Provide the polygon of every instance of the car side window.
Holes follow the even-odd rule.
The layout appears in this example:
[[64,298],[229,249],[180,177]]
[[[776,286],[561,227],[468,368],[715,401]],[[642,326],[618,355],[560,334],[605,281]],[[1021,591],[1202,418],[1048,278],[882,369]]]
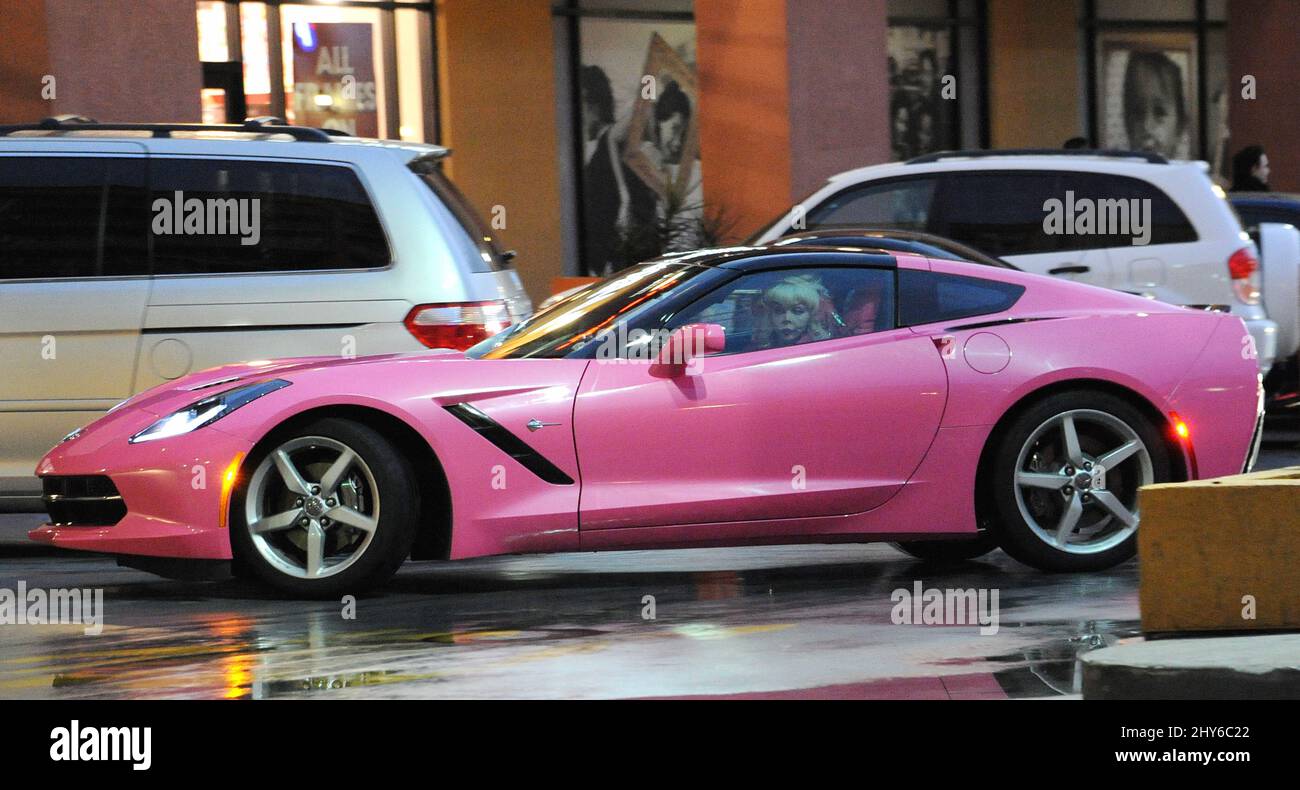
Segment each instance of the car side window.
[[144,158],[0,156],[0,279],[79,278],[148,275],[145,163]]
[[932,177],[918,177],[870,184],[839,193],[810,210],[807,219],[808,227],[861,226],[915,230],[925,230],[930,217],[931,205],[936,189],[937,179]]
[[[1061,172],[1058,199],[1065,200],[1068,195],[1076,203],[1087,199],[1095,208],[1095,232],[1064,237],[1069,249],[1082,249],[1132,246],[1135,237],[1149,230],[1147,245],[1192,242],[1197,241],[1198,235],[1186,216],[1170,197],[1155,185],[1137,178],[1090,172]],[[1135,207],[1141,216],[1133,214]]]
[[1003,312],[1011,308],[1025,291],[1025,286],[979,278],[920,270],[903,269],[899,271],[899,326],[911,326]]
[[747,274],[729,282],[676,314],[664,325],[667,332],[690,323],[720,324],[726,331],[726,354],[790,346],[880,331],[894,327],[894,271],[886,268],[848,267],[813,268],[809,267],[768,271]]
[[1022,254],[1050,252],[1066,249],[1065,236],[1045,234],[1043,225],[1045,214],[1043,204],[1048,198],[1063,196],[1056,173],[1029,171],[955,173],[947,175],[932,226],[933,232],[966,244],[995,257]]
[[155,274],[185,274],[287,272],[308,270],[383,268],[391,262],[387,241],[375,210],[355,173],[348,167],[333,165],[206,158],[155,158],[150,171],[154,267]]

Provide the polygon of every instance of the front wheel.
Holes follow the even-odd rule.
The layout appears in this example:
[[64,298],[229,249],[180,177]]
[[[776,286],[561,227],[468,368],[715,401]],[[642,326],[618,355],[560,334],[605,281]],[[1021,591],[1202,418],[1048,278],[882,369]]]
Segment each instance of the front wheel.
[[389,579],[409,554],[417,530],[419,494],[415,474],[394,445],[370,427],[348,420],[326,418],[274,438],[267,449],[249,462],[250,473],[232,496],[232,543],[239,559],[260,579],[285,592],[302,597],[330,597],[360,593]]
[[1137,408],[1120,398],[1105,392],[1081,391],[1056,394],[1030,407],[1012,423],[1002,437],[995,456],[993,475],[996,537],[1000,546],[1015,559],[1046,571],[1085,571],[1107,569],[1132,557],[1136,552],[1136,531],[1139,525],[1138,490],[1144,485],[1171,480],[1170,454],[1158,428]]

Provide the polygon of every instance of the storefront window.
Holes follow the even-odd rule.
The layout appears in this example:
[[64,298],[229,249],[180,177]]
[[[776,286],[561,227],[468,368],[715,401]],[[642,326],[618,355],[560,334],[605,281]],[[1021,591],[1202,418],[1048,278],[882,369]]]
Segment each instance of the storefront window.
[[1091,61],[1089,93],[1092,97],[1091,136],[1099,147],[1149,151],[1180,159],[1200,158],[1211,162],[1215,175],[1227,175],[1228,83],[1223,3],[1200,3],[1193,0],[1097,0],[1095,17],[1083,20],[1088,36],[1088,55]]
[[900,160],[945,149],[978,148],[984,144],[982,66],[980,59],[981,20],[976,4],[967,0],[890,0],[887,54],[890,85],[890,126],[893,157]]
[[426,0],[310,0],[289,4],[233,0],[200,0],[197,4],[201,59],[205,61],[203,116],[206,122],[237,121],[246,116],[278,116],[293,124],[333,129],[360,136],[425,141],[434,129],[433,38],[431,23],[433,3]]

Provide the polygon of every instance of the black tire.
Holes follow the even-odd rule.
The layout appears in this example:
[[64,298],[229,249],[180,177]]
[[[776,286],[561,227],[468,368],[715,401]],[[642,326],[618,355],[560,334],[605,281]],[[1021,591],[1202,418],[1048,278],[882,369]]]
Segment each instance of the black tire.
[[[416,536],[420,509],[420,494],[416,475],[397,447],[378,432],[361,423],[337,418],[323,418],[312,423],[278,433],[267,441],[256,456],[249,459],[231,498],[230,520],[232,545],[237,563],[257,578],[283,592],[302,598],[337,598],[343,595],[359,595],[384,583],[392,576],[409,555]],[[287,443],[317,436],[340,443],[354,451],[372,475],[379,512],[370,542],[351,564],[334,574],[318,578],[299,578],[279,569],[256,547],[247,523],[246,508],[251,477],[273,451]]]
[[[1097,540],[1097,550],[1092,553],[1073,553],[1049,543],[1030,526],[1019,505],[1026,495],[1018,499],[1015,478],[1020,454],[1038,429],[1061,415],[1081,410],[1108,415],[1129,427],[1145,447],[1150,462],[1151,482],[1165,482],[1172,479],[1172,467],[1167,444],[1161,432],[1143,412],[1126,400],[1106,392],[1091,390],[1077,390],[1052,395],[1028,407],[994,440],[998,443],[992,459],[993,468],[987,477],[994,489],[990,498],[995,511],[990,526],[995,541],[1012,557],[1023,563],[1047,572],[1081,572],[1102,570],[1113,567],[1133,557],[1136,552],[1136,529],[1120,542],[1105,549],[1106,540]],[[1117,471],[1108,472],[1108,481],[1119,479],[1130,491],[1124,497],[1134,496],[1141,478],[1140,457],[1136,456],[1114,466]],[[1105,442],[1105,428],[1081,423],[1079,442],[1086,454]],[[1107,518],[1094,499],[1074,532]],[[1120,521],[1114,519],[1109,522],[1116,531],[1113,537],[1118,540]],[[1048,491],[1044,497],[1064,495],[1064,491]]]
[[896,549],[918,560],[934,563],[953,563],[975,559],[990,553],[998,547],[996,541],[986,532],[973,539],[914,541],[898,542],[890,544]]

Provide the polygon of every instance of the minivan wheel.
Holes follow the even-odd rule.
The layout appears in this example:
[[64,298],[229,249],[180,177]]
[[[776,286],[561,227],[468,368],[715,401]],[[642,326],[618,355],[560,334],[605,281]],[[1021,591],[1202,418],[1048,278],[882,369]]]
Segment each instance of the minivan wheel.
[[1041,570],[1074,572],[1106,569],[1129,559],[1136,553],[1136,531],[1139,525],[1138,490],[1144,485],[1171,480],[1171,461],[1160,432],[1143,413],[1123,399],[1105,392],[1077,391],[1053,395],[1029,408],[1008,427],[996,452],[993,478],[996,515],[994,526],[999,545],[1014,558]]
[[396,447],[373,429],[351,420],[325,418],[276,438],[246,468],[253,470],[240,483],[232,500],[232,542],[239,560],[259,578],[282,591],[301,597],[332,597],[363,592],[389,579],[409,554],[415,537],[419,510],[419,493],[415,475]]

